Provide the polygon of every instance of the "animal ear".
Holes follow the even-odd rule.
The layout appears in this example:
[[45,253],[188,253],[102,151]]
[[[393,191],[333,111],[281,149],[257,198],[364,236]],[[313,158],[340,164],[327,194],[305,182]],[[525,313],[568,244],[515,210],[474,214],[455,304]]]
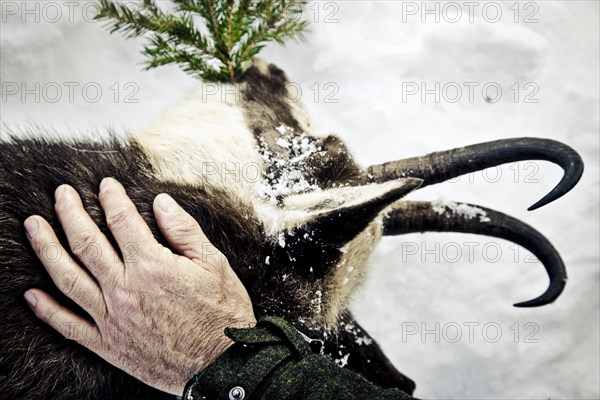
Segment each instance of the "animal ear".
[[280,219],[286,225],[278,227],[272,255],[279,260],[293,263],[307,269],[314,265],[324,267],[333,263],[337,260],[343,247],[360,233],[389,205],[420,186],[422,180],[411,178],[382,183],[357,186],[348,186],[289,196],[284,199],[285,217]]
[[303,230],[315,240],[325,240],[333,245],[338,244],[343,245],[367,227],[370,222],[386,207],[420,186],[422,180],[410,178],[408,179],[401,179],[381,184],[372,184],[357,186],[348,186],[289,196],[283,200],[283,204],[288,214],[289,225],[286,230]]

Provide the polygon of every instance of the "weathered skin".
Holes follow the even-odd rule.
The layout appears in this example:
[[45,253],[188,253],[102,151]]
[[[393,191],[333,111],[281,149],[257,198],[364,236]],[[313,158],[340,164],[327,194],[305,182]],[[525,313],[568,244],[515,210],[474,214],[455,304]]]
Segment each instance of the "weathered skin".
[[[410,224],[403,226],[401,208],[388,207],[423,183],[436,183],[435,170],[443,171],[445,179],[453,175],[453,154],[464,155],[464,150],[439,157],[444,164],[431,169],[423,158],[410,161],[415,171],[391,170],[388,164],[365,169],[356,164],[340,138],[315,134],[303,106],[287,94],[287,79],[281,70],[258,61],[247,69],[236,84],[221,84],[217,95],[206,96],[205,86],[197,86],[191,96],[139,135],[97,143],[48,137],[42,132],[14,135],[0,144],[0,309],[2,335],[0,339],[0,399],[159,399],[171,397],[134,380],[73,342],[69,342],[34,317],[21,298],[24,291],[32,287],[43,289],[66,305],[80,310],[57,290],[27,244],[22,223],[31,214],[41,215],[58,231],[60,226],[53,210],[53,192],[61,183],[76,187],[89,214],[105,234],[109,235],[97,197],[98,184],[107,175],[121,182],[158,239],[162,240],[152,215],[152,202],[157,193],[168,192],[186,211],[199,221],[207,237],[225,256],[250,293],[256,316],[274,315],[302,322],[326,340],[325,352],[334,359],[345,358],[348,367],[381,386],[398,387],[412,394],[414,383],[396,370],[378,346],[347,312],[348,301],[365,276],[368,259],[384,231],[383,211],[388,211],[386,233],[395,234],[432,229],[455,230],[466,223],[438,223],[429,207],[410,208]],[[554,283],[566,276],[561,260],[550,245],[547,270],[556,272]],[[522,222],[501,225],[505,236]],[[575,172],[563,194],[580,178]],[[478,167],[470,164],[455,176]],[[502,156],[496,162],[511,162],[510,157]],[[537,242],[530,246],[547,246],[545,241]],[[58,236],[68,249],[63,234]]]
[[[46,136],[42,132],[14,135],[0,143],[0,219],[3,228],[0,234],[0,306],[2,335],[0,347],[0,398],[13,399],[43,398],[48,399],[154,399],[170,397],[134,380],[76,344],[68,341],[35,319],[22,300],[22,293],[29,288],[38,286],[69,306],[76,307],[55,289],[45,271],[28,246],[22,224],[29,215],[37,214],[45,218],[58,231],[59,225],[53,210],[53,192],[59,184],[68,183],[77,189],[88,212],[104,233],[108,233],[97,197],[98,185],[104,176],[113,176],[127,188],[128,194],[160,239],[151,211],[152,199],[161,192],[168,193],[199,221],[211,242],[224,253],[250,293],[257,316],[271,314],[302,321],[321,332],[327,330],[332,339],[354,287],[360,283],[368,256],[381,235],[381,210],[420,184],[416,178],[366,186],[366,173],[355,165],[340,139],[305,134],[307,121],[296,120],[285,97],[285,78],[281,71],[261,65],[248,70],[235,87],[237,95],[224,102],[219,98],[204,103],[199,93],[167,114],[144,133],[125,139],[116,138],[97,144]],[[263,178],[271,172],[279,184],[288,177],[275,175],[282,170],[275,162],[297,156],[305,157],[287,172],[301,174],[292,178],[311,187],[280,191]],[[400,382],[413,383],[396,372],[375,343],[368,345],[397,376]],[[304,149],[287,149],[276,144],[281,137],[293,144],[305,137]],[[333,354],[341,342],[329,339],[327,350]],[[317,197],[305,193],[319,191]],[[388,380],[386,385],[399,385]]]

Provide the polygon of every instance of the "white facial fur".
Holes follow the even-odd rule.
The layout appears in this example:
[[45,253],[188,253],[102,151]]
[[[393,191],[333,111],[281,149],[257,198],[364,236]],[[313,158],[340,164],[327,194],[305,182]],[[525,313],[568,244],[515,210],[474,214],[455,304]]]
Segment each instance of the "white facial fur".
[[[240,84],[198,84],[182,102],[167,112],[137,137],[157,169],[159,179],[173,182],[200,185],[206,188],[217,187],[226,190],[246,202],[250,202],[270,238],[275,242],[279,232],[288,231],[306,224],[323,213],[368,201],[403,184],[396,182],[321,190],[317,188],[309,193],[293,194],[285,198],[283,206],[270,203],[259,196],[257,188],[268,167],[259,150],[257,142],[245,119]],[[324,289],[330,291],[329,303],[324,305],[322,314],[311,317],[311,323],[333,329],[351,294],[362,281],[368,259],[381,237],[382,228],[380,215],[341,250],[342,254],[333,278],[326,285]],[[305,133],[314,136],[306,110],[301,103],[290,103],[290,109]]]

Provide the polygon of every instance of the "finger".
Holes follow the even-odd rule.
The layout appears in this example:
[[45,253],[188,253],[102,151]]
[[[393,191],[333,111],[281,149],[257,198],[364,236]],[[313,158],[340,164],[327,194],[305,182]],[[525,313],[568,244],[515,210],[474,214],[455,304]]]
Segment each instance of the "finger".
[[106,178],[101,181],[99,199],[106,215],[106,219],[108,227],[116,240],[122,253],[126,265],[139,261],[138,254],[147,254],[141,247],[152,245],[159,245],[146,223],[138,212],[136,207],[126,194],[124,187],[113,178]]
[[46,293],[37,289],[31,289],[24,293],[25,300],[38,318],[49,325],[66,338],[77,342],[87,348],[96,352],[100,347],[100,332],[96,326],[68,309],[60,305],[56,300]]
[[108,240],[85,210],[78,194],[73,188],[67,185],[60,185],[55,192],[56,203],[55,209],[60,222],[69,242],[71,252],[77,257],[99,282],[104,287],[108,286],[121,279],[124,273],[124,266],[120,259],[115,256],[116,252]]
[[33,249],[59,290],[79,305],[95,319],[103,316],[106,310],[106,305],[100,288],[95,280],[71,258],[68,252],[63,248],[51,227],[44,219],[38,216],[32,216],[25,221],[25,228]]
[[195,219],[176,203],[174,199],[168,195],[163,193],[158,195],[155,199],[153,206],[155,217],[160,230],[162,234],[166,239],[171,247],[179,254],[196,261],[206,262],[211,257],[220,255],[220,253],[210,242]]

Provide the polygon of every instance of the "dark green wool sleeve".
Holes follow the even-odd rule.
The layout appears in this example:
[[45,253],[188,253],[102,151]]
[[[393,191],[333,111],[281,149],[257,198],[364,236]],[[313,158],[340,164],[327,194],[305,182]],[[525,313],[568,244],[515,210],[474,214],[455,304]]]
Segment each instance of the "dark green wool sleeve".
[[414,399],[398,389],[383,389],[374,385],[352,371],[340,368],[329,359],[317,353],[313,353],[305,338],[290,324],[279,318],[269,317],[260,320],[255,328],[245,329],[226,328],[225,332],[235,343],[209,366],[190,380],[184,391],[183,400],[248,400],[263,399],[267,400],[300,399],[312,400],[323,399],[359,399],[363,400]]

